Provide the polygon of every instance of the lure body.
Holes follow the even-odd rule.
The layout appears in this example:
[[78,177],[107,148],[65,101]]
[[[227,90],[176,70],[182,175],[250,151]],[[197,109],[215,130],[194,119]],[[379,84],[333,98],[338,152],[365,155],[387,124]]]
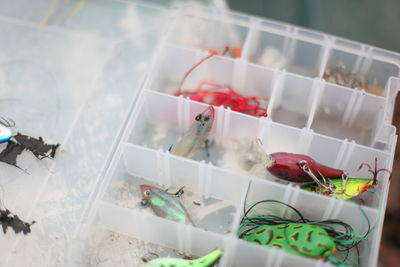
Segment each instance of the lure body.
[[215,112],[213,106],[209,106],[206,110],[199,114],[195,118],[195,122],[191,126],[187,133],[179,140],[177,144],[171,147],[171,153],[180,156],[190,158],[194,156],[194,155],[205,142],[208,137],[211,130],[214,119],[214,114]]
[[173,194],[167,192],[159,188],[152,186],[143,184],[139,186],[143,197],[142,204],[150,206],[156,215],[164,218],[178,222],[187,223],[193,224],[191,219],[188,213],[184,207],[180,202],[177,196]]
[[340,178],[334,179],[328,179],[329,190],[322,188],[321,193],[318,184],[311,184],[303,186],[301,188],[309,191],[316,192],[330,196],[334,196],[337,198],[344,199],[346,200],[361,194],[374,186],[374,179],[362,178],[348,178],[345,182]]
[[296,255],[305,256],[315,258],[325,258],[332,255],[336,249],[336,246],[334,240],[323,227],[304,223],[286,223],[288,224],[270,225],[262,225],[252,230],[250,234],[244,235],[243,239],[249,242],[256,243],[263,246],[279,248]]
[[269,159],[267,163],[267,168],[270,173],[275,176],[281,179],[296,183],[311,182],[315,181],[306,173],[302,170],[299,164],[301,161],[306,162],[311,172],[315,174],[318,179],[322,179],[322,177],[337,178],[341,178],[344,173],[342,170],[328,167],[317,162],[310,157],[305,155],[289,153],[281,152],[269,154]]
[[170,258],[161,258],[153,260],[141,266],[144,267],[207,267],[211,266],[218,261],[222,254],[222,250],[218,249],[202,257],[195,260],[189,260]]
[[0,125],[0,143],[3,143],[9,141],[12,137],[12,133],[10,129],[9,128],[2,125]]

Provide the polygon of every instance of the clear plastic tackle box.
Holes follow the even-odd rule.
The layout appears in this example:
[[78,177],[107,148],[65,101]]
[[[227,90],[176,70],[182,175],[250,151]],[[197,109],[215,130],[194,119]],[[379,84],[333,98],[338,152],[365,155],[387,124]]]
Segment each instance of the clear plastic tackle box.
[[[0,234],[0,266],[139,266],[147,254],[181,257],[185,255],[201,256],[219,247],[225,251],[217,266],[330,266],[328,262],[288,254],[280,250],[258,246],[238,239],[236,235],[245,204],[267,199],[282,201],[298,209],[309,220],[340,219],[349,223],[360,233],[367,231],[368,226],[358,204],[302,190],[296,185],[279,183],[269,173],[262,178],[243,172],[235,163],[233,145],[236,141],[246,138],[260,139],[266,152],[287,152],[307,154],[323,164],[348,171],[352,177],[371,177],[366,169],[356,171],[361,162],[373,163],[378,157],[379,168],[392,168],[397,137],[395,127],[391,125],[395,98],[400,87],[399,72],[399,54],[286,24],[219,9],[187,5],[177,5],[170,8],[134,2],[104,0],[100,1],[72,1],[60,6],[45,0],[33,8],[26,8],[26,1],[0,2],[0,64],[1,116],[12,118],[17,124],[15,131],[43,137],[47,142],[62,143],[56,159],[39,161],[27,153],[17,162],[27,173],[2,163],[0,178],[3,204],[24,219],[37,221],[29,235]],[[230,85],[242,94],[268,96],[267,117],[259,118],[218,107],[211,135],[214,144],[210,149],[210,158],[201,150],[192,160],[169,154],[168,149],[189,127],[195,116],[205,109],[207,105],[174,95],[185,72],[195,63],[207,55],[209,49],[222,51],[226,45],[241,48],[241,57],[215,56],[198,67],[185,82],[185,87],[192,88],[204,80]],[[138,185],[144,183],[172,190],[184,187],[183,203],[195,221],[195,226],[173,222],[159,217],[140,205],[141,196]],[[367,240],[360,245],[362,266],[376,266],[389,185],[388,175],[381,173],[375,194],[367,194],[360,205],[374,228]],[[362,75],[378,90],[357,90],[325,81],[323,75],[339,66]]]

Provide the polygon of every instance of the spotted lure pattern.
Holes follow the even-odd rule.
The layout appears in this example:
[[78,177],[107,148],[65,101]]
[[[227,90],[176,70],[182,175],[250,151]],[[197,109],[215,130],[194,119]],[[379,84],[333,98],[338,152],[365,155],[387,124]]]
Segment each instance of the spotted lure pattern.
[[243,239],[250,242],[269,247],[273,247],[285,250],[287,253],[315,258],[325,258],[335,253],[336,247],[334,240],[323,227],[302,223],[286,223],[288,224],[272,225],[265,225],[259,226],[251,231],[249,235],[244,235]]
[[223,252],[219,249],[218,249],[202,257],[195,260],[188,260],[172,258],[161,258],[153,260],[141,266],[142,267],[207,267],[211,266],[218,261],[218,260],[221,256]]
[[191,219],[188,213],[184,207],[180,202],[177,194],[172,194],[165,191],[159,188],[149,185],[142,184],[140,187],[143,199],[141,204],[150,206],[156,215],[173,221],[185,223],[189,223],[193,224]]

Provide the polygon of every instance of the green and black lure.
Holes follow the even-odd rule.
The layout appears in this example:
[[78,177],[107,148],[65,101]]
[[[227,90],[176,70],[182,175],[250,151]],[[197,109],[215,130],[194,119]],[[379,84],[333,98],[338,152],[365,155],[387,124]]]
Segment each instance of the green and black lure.
[[211,266],[219,260],[219,259],[222,255],[222,250],[218,249],[216,249],[210,253],[200,258],[193,260],[189,260],[173,258],[159,258],[151,261],[141,266],[142,267],[207,267]]
[[306,256],[314,258],[326,258],[332,255],[336,249],[336,245],[333,238],[329,234],[323,227],[319,226],[301,223],[286,223],[288,224],[272,225],[260,225],[248,234],[241,236],[244,240],[261,245],[283,249],[289,253],[301,256]]
[[[246,241],[264,246],[282,249],[291,254],[319,259],[326,259],[332,263],[341,266],[349,266],[349,250],[355,248],[359,254],[357,245],[364,240],[369,233],[370,225],[367,217],[368,227],[368,232],[363,236],[358,236],[350,225],[340,220],[310,221],[304,218],[298,210],[291,206],[281,202],[273,200],[265,200],[253,204],[249,209],[245,210],[237,235],[242,239]],[[282,218],[278,216],[259,214],[256,210],[261,210],[258,206],[262,204],[274,204],[282,205],[295,213],[299,218],[298,220]],[[333,256],[336,251],[344,253],[342,261]],[[354,265],[360,265],[358,256],[357,263]],[[265,205],[262,210],[266,210]],[[338,228],[343,229],[339,232]]]

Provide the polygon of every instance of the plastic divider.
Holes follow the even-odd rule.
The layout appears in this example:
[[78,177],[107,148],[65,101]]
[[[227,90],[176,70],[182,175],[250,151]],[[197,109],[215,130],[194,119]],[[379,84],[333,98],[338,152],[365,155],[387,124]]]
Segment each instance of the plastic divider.
[[[232,45],[242,44],[243,50],[242,58],[252,62],[261,60],[266,62],[268,66],[280,69],[286,69],[290,72],[296,73],[311,77],[322,77],[325,70],[334,68],[344,65],[347,71],[359,73],[366,76],[368,83],[374,83],[383,88],[391,76],[400,77],[399,63],[395,59],[400,58],[398,54],[344,39],[269,20],[256,18],[249,18],[237,20],[231,19],[239,15],[234,12],[223,12],[222,16],[213,16],[212,10],[195,10],[188,8],[181,11],[181,17],[188,17],[194,21],[208,18],[218,24],[228,24],[227,29],[224,33],[231,33],[227,35],[219,34],[225,39],[225,43],[232,42]],[[190,36],[193,24],[183,23],[179,17],[173,27],[169,40],[174,43],[190,47],[205,49],[202,45],[193,45],[177,40],[174,36],[183,27],[188,28],[186,36]],[[219,49],[223,49],[224,45],[219,44]],[[255,63],[263,65],[262,61]],[[259,49],[266,48],[264,52]],[[195,39],[192,35],[191,42]],[[247,30],[249,34],[243,34]]]
[[[328,83],[320,79],[311,79],[286,72],[262,67],[247,63],[242,59],[234,59],[216,56],[198,67],[188,78],[183,86],[184,90],[194,90],[201,81],[209,81],[218,83],[222,85],[233,85],[235,90],[251,95],[268,96],[269,100],[267,107],[267,114],[273,121],[286,124],[300,128],[306,127],[314,130],[319,133],[338,138],[354,139],[357,143],[386,150],[390,149],[388,143],[391,138],[391,134],[380,136],[387,138],[381,145],[374,142],[376,129],[380,127],[387,104],[385,98],[376,96],[359,91]],[[198,53],[205,55],[202,51],[183,48],[175,45],[167,44],[160,54],[160,63],[157,69],[148,79],[148,85],[151,89],[168,93],[177,92],[178,85],[185,72],[195,63]],[[175,68],[170,68],[169,64],[177,57],[186,59]],[[183,129],[187,129],[189,113],[180,110],[177,116],[185,116]],[[223,124],[224,129],[228,128],[229,120],[225,120]],[[221,144],[223,139],[217,138],[217,143]],[[378,112],[369,106],[377,107]]]

